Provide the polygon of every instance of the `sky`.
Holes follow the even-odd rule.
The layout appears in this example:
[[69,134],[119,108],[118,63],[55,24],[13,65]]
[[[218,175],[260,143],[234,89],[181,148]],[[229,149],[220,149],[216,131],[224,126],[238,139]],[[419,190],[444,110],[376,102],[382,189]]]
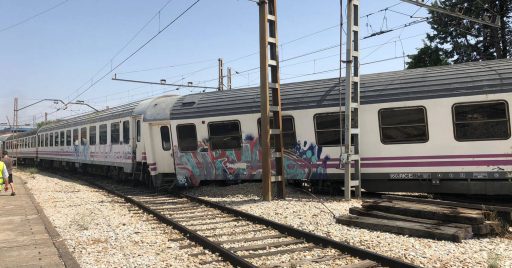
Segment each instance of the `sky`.
[[[13,97],[19,97],[19,109],[45,98],[60,99],[65,102],[81,100],[94,107],[100,109],[165,94],[189,94],[205,90],[121,82],[111,80],[115,72],[117,78],[157,82],[164,78],[169,83],[185,84],[191,82],[195,85],[217,87],[218,58],[222,58],[225,66],[233,69],[233,89],[259,85],[259,57],[258,6],[250,0],[201,0],[182,16],[176,18],[197,0],[0,0],[0,127],[13,119]],[[339,64],[339,31],[340,9],[338,0],[278,0],[278,28],[282,83],[337,77]],[[407,59],[402,56],[413,54],[422,46],[426,33],[430,31],[429,25],[423,22],[404,28],[400,26],[428,16],[427,10],[396,0],[360,0],[361,70],[362,74],[402,70]],[[44,101],[19,111],[19,125],[43,121],[45,111],[49,120],[75,116],[93,111],[84,105],[70,105],[64,110],[62,104]],[[370,38],[364,38],[376,32],[396,29]]]

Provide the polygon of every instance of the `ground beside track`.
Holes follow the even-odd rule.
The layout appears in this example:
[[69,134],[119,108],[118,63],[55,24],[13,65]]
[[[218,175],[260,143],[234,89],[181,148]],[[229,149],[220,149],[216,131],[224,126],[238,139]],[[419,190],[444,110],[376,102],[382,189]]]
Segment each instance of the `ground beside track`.
[[[496,237],[465,240],[461,243],[457,243],[410,237],[381,232],[372,231],[336,224],[332,214],[313,197],[288,187],[288,199],[283,201],[265,202],[260,201],[261,183],[251,183],[224,187],[211,185],[188,190],[187,193],[214,201],[257,215],[340,241],[392,257],[399,258],[424,267],[488,267],[492,264],[499,264],[495,267],[507,268],[512,267],[512,239],[504,237]],[[346,202],[337,197],[321,197],[327,207],[337,215],[348,214],[348,209],[353,206],[360,206],[361,202],[357,200]]]
[[[223,263],[218,263],[207,266],[203,266],[199,263],[206,260],[186,255],[193,249],[184,250],[179,248],[182,242],[175,242],[174,239],[180,239],[181,235],[167,226],[157,222],[122,200],[106,193],[75,181],[70,181],[53,174],[41,173],[32,175],[25,172],[17,172],[16,176],[22,176],[26,182],[28,187],[79,263],[81,267],[205,267],[231,267]],[[212,253],[205,258],[218,259]]]

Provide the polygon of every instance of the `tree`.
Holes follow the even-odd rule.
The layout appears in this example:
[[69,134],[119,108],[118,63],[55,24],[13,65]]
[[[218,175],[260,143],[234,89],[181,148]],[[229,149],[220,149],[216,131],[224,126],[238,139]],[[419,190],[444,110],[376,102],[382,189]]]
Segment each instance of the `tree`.
[[58,119],[54,120],[42,121],[37,123],[37,127],[38,129],[44,126],[49,125],[51,124],[61,122],[59,121],[61,120]]
[[445,56],[446,50],[436,45],[424,43],[424,46],[418,50],[417,54],[408,56],[410,60],[407,64],[407,69],[411,69],[418,68],[434,66],[448,65],[449,64],[448,60]]
[[[499,16],[500,27],[498,28],[463,19],[445,14],[429,11],[431,18],[428,22],[433,30],[433,34],[427,34],[426,38],[429,43],[418,50],[418,53],[436,52],[435,46],[441,48],[439,51],[449,63],[457,63],[497,59],[507,58],[512,56],[512,0],[445,0],[441,1],[436,1],[432,4],[448,10],[458,12],[471,17],[482,19],[487,18],[493,20]],[[426,61],[420,64],[419,60],[432,60],[431,57],[418,56],[413,66],[434,66],[440,61]]]

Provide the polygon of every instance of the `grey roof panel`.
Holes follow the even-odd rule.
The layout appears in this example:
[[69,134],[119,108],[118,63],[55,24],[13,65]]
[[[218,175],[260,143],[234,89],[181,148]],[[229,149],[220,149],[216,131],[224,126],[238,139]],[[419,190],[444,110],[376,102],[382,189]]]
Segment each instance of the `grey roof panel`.
[[[361,79],[361,102],[365,104],[452,97],[469,95],[508,92],[512,92],[512,59],[467,63],[454,65],[363,75]],[[260,109],[259,102],[259,87],[254,87],[243,89],[193,94],[180,97],[172,108],[171,119],[185,119],[253,113],[258,113]],[[337,78],[290,83],[281,85],[281,93],[283,110],[295,110],[309,108],[331,107],[339,105],[339,84]]]

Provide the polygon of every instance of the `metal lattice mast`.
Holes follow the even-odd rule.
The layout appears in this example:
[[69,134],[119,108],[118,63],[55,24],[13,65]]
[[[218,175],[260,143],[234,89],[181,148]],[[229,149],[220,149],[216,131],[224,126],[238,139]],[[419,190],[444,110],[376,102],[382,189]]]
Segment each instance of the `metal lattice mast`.
[[218,91],[223,91],[224,87],[224,80],[223,67],[223,60],[224,59],[220,58],[218,60]]
[[[347,7],[347,20],[346,63],[345,92],[344,96],[345,100],[345,114],[344,127],[345,131],[344,150],[341,158],[345,169],[344,186],[344,196],[345,200],[350,200],[352,187],[355,189],[355,194],[358,199],[361,195],[361,175],[359,151],[359,107],[360,99],[359,54],[359,0],[348,0]],[[352,176],[352,165],[354,170],[353,178]]]
[[[277,25],[277,17],[276,8],[277,0],[261,0],[258,3],[259,9],[260,49],[260,74],[261,128],[262,164],[263,199],[269,202],[272,198],[272,185],[276,183],[277,189],[277,198],[285,198],[284,154],[282,131],[281,99],[280,92],[279,63]],[[271,155],[270,141],[272,135],[275,147],[274,151]],[[275,161],[275,172],[272,176],[272,157]],[[272,113],[272,125],[270,129],[270,113]]]

